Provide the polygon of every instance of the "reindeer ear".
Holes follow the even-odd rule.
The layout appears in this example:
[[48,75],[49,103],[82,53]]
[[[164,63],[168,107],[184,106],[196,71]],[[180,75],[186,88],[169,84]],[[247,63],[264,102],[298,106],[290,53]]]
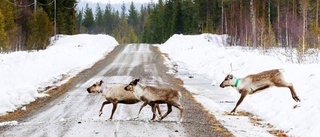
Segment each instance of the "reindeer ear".
[[100,83],[101,85],[103,82],[103,80],[101,80]]

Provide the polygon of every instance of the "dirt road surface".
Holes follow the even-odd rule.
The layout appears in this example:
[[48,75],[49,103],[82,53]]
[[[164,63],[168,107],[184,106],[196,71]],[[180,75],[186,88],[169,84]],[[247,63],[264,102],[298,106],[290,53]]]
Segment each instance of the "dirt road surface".
[[[64,93],[49,101],[45,101],[41,106],[18,118],[6,125],[0,128],[0,136],[7,137],[32,137],[47,136],[51,137],[74,136],[83,136],[87,137],[91,136],[122,137],[178,137],[182,136],[199,137],[233,136],[215,120],[213,116],[208,114],[199,104],[195,102],[190,94],[181,86],[182,82],[167,73],[168,69],[163,63],[163,56],[155,46],[147,44],[129,44],[127,45],[119,45],[102,60],[98,62],[91,68],[82,72],[73,80]],[[145,107],[142,111],[139,118],[136,119],[138,111],[142,103],[127,105],[119,104],[112,121],[107,120],[111,113],[112,105],[106,105],[104,109],[101,117],[99,117],[99,110],[104,98],[99,94],[90,94],[85,90],[94,83],[100,80],[104,80],[106,84],[126,84],[135,78],[140,78],[142,83],[151,85],[164,86],[170,86],[178,89],[183,93],[182,102],[184,109],[184,121],[179,124],[179,110],[175,108],[162,122],[153,122],[149,121],[152,115],[150,106]],[[166,105],[162,104],[161,108],[163,114],[167,110]]]

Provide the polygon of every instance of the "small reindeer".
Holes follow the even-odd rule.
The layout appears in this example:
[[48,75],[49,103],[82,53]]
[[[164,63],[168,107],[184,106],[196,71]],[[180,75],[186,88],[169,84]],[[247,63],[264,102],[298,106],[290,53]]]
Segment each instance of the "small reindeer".
[[237,103],[235,107],[230,113],[235,113],[236,109],[240,104],[246,96],[248,94],[253,94],[264,89],[268,88],[272,86],[281,87],[286,87],[290,89],[291,93],[293,99],[298,102],[300,100],[297,95],[292,84],[285,81],[283,78],[281,71],[278,69],[274,69],[272,70],[264,71],[260,73],[256,74],[252,74],[247,76],[243,78],[235,78],[232,74],[228,74],[220,85],[221,89],[222,88],[229,86],[234,87],[238,90],[241,95],[241,96]]

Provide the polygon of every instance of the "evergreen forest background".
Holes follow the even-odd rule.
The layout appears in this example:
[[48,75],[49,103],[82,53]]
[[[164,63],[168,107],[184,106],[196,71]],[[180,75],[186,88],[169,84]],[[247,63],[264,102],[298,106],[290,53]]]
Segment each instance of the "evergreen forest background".
[[113,36],[120,43],[163,43],[174,34],[199,34],[203,33],[228,34],[227,44],[231,46],[240,45],[255,48],[259,48],[265,51],[272,47],[282,47],[290,49],[295,49],[303,54],[307,53],[310,49],[315,49],[318,53],[320,39],[319,18],[319,0],[159,0],[155,3],[150,3],[137,8],[133,1],[127,9],[124,2],[120,11],[114,9],[110,3],[101,8],[98,3],[94,11],[87,5],[85,8],[77,9],[77,0],[0,0],[0,53],[8,53],[16,51],[28,50],[28,51],[45,49],[50,43],[50,38],[59,34],[66,34],[68,35],[86,33],[91,34],[107,34]]

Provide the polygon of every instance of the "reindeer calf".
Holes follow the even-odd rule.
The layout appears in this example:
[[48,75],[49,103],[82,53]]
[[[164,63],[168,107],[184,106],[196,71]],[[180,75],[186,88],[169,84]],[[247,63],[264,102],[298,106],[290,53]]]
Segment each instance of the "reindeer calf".
[[240,104],[246,96],[248,94],[253,94],[257,92],[270,87],[271,86],[282,87],[286,87],[290,89],[291,93],[293,99],[298,102],[300,100],[296,94],[296,93],[292,84],[285,81],[284,80],[281,71],[278,69],[274,69],[272,70],[264,71],[260,73],[256,74],[252,74],[247,76],[243,78],[236,78],[231,75],[232,74],[227,75],[223,82],[220,85],[221,89],[222,88],[229,86],[235,87],[239,92],[241,96],[237,103],[235,107],[230,113],[235,113],[236,109]]

